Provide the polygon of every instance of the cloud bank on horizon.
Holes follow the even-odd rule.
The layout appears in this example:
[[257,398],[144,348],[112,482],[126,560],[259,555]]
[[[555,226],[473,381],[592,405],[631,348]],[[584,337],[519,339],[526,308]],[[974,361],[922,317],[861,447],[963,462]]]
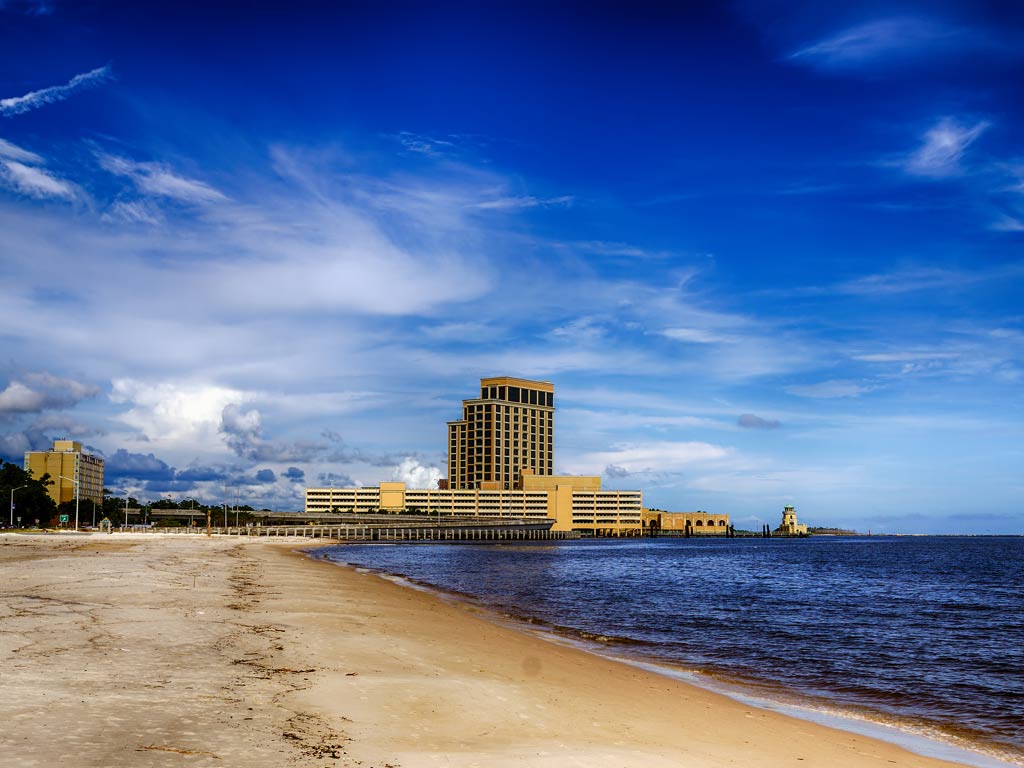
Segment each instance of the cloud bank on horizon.
[[299,508],[305,485],[400,479],[422,488],[444,474],[445,427],[484,375],[545,378],[556,383],[556,471],[602,474],[608,487],[641,488],[650,506],[729,512],[738,526],[755,529],[792,502],[810,524],[919,532],[1022,533],[1024,330],[1024,151],[1019,136],[1023,17],[954,3],[938,9],[905,4],[805,13],[803,5],[741,2],[732,9],[570,7],[505,14],[488,8],[431,14],[410,3],[397,17],[304,3],[286,13],[254,8],[244,37],[228,36],[224,14],[189,21],[164,5],[105,4],[105,12],[64,3],[0,5],[0,61],[25,77],[0,84],[0,457],[10,462],[67,434],[107,457],[107,484],[149,498],[171,495]]

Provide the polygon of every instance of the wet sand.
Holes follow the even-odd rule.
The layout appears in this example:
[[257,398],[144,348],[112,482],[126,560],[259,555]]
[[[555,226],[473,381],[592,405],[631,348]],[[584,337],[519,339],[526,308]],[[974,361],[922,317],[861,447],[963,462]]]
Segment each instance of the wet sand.
[[0,705],[0,762],[6,766],[404,766],[697,766],[896,766],[930,768],[952,764],[911,754],[895,745],[756,708],[703,689],[502,626],[471,608],[293,552],[295,541],[115,534],[77,537],[0,535],[0,653],[3,659]]

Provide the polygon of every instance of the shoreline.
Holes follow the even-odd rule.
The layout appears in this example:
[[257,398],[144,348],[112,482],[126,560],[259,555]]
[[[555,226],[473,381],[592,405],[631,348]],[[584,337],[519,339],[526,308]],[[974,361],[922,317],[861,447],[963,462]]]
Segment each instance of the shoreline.
[[301,766],[523,766],[692,767],[824,765],[853,768],[947,768],[958,763],[920,756],[892,744],[759,708],[688,683],[504,626],[479,610],[309,555],[308,543],[134,534],[27,537],[0,535],[0,565],[9,576],[0,586],[0,647],[5,659],[0,741],[8,765],[25,767],[53,764],[159,766],[179,765],[186,754],[190,765]]
[[496,624],[551,643],[577,649],[590,654],[658,674],[754,707],[887,742],[919,755],[977,768],[1020,768],[1024,763],[1002,753],[995,747],[989,749],[923,725],[918,728],[906,721],[886,722],[882,713],[846,706],[842,702],[814,698],[786,688],[772,689],[772,680],[742,680],[696,668],[688,668],[638,651],[618,653],[583,630],[567,625],[553,625],[526,614],[512,614],[487,604],[475,595],[448,590],[426,581],[415,579],[407,575],[352,563],[333,561],[317,552],[340,545],[333,544],[298,550],[311,558],[372,575],[399,586],[427,594],[455,606],[468,606]]

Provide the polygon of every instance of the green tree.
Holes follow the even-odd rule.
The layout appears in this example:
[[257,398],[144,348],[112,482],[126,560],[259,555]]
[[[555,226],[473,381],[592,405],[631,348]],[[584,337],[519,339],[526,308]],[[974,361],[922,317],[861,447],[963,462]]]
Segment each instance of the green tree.
[[31,526],[37,518],[41,525],[49,525],[57,513],[56,506],[46,488],[54,483],[46,473],[38,479],[15,464],[0,461],[0,500],[2,504],[0,508],[0,525],[7,527],[11,521],[10,503],[12,498],[11,491],[15,488],[13,496],[14,506],[14,526],[18,525],[17,517],[21,517],[21,526]]

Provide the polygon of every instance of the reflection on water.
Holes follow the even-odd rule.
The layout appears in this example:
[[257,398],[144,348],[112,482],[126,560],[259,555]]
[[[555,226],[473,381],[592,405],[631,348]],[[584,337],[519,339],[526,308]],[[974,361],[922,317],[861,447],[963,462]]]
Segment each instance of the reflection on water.
[[1024,538],[839,538],[825,537],[799,540],[761,539],[579,541],[508,545],[344,546],[328,549],[330,558],[391,572],[468,597],[512,615],[545,624],[554,630],[597,640],[621,653],[628,653],[755,685],[780,697],[792,694],[932,730],[1024,758]]

